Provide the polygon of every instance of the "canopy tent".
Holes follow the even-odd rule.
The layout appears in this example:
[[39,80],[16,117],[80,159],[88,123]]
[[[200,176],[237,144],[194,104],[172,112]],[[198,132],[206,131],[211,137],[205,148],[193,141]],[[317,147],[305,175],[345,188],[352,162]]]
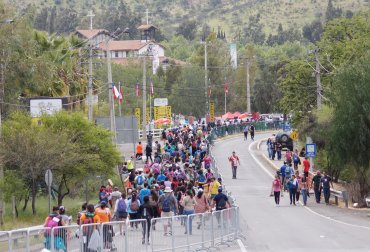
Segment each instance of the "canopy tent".
[[233,114],[234,118],[238,118],[241,114],[240,112],[236,112]]
[[222,120],[234,119],[234,115],[232,113],[228,112],[227,113],[221,116]]
[[239,119],[243,119],[247,117],[251,117],[253,115],[250,113],[242,113],[244,114],[240,114],[238,117]]

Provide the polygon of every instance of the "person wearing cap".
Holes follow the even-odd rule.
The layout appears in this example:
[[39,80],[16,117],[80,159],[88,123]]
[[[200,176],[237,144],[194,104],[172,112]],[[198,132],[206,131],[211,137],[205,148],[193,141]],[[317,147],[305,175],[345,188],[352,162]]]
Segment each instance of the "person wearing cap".
[[228,159],[231,165],[232,171],[232,179],[236,179],[237,169],[237,165],[239,164],[240,166],[240,161],[238,156],[236,155],[235,151],[233,151],[231,156]]
[[[158,203],[161,210],[161,217],[172,217],[174,214],[174,209],[176,213],[177,211],[178,213],[178,208],[177,201],[173,194],[172,195],[172,190],[170,187],[166,187],[164,191],[164,194],[159,197]],[[164,236],[171,235],[171,231],[167,232],[168,227],[171,223],[164,221]]]
[[222,186],[219,186],[218,190],[218,194],[214,197],[211,206],[212,209],[214,206],[217,213],[216,216],[218,223],[219,227],[220,225],[220,211],[231,207],[227,197],[222,191]]
[[[195,208],[195,213],[197,214],[201,214],[206,212],[209,210],[209,206],[207,198],[204,193],[203,189],[201,188],[199,188],[197,194],[195,198],[196,203]],[[197,229],[200,229],[201,225],[202,217],[203,216],[199,215],[200,218],[198,222],[196,223],[198,224]]]

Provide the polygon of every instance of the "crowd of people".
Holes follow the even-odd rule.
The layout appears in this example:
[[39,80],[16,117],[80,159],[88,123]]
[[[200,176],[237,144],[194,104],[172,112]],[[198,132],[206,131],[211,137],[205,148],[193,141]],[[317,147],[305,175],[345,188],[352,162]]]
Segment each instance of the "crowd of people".
[[[137,145],[135,154],[120,167],[123,183],[122,187],[113,186],[112,181],[108,180],[108,184],[99,189],[99,204],[82,204],[82,211],[78,213],[77,224],[82,225],[86,224],[103,223],[114,221],[122,221],[119,226],[119,230],[113,230],[112,225],[103,225],[104,249],[114,250],[113,235],[125,235],[124,221],[130,220],[130,229],[138,229],[138,219],[145,220],[142,225],[142,244],[149,244],[150,231],[157,228],[154,222],[152,227],[152,218],[169,217],[176,215],[188,216],[197,213],[203,213],[222,210],[231,207],[228,197],[223,193],[222,180],[215,177],[211,169],[212,159],[208,152],[206,140],[208,129],[200,127],[193,129],[185,127],[162,132],[162,139],[153,144],[149,143],[144,149],[141,142]],[[55,207],[52,214],[45,219],[44,227],[50,227],[68,225],[68,220],[64,220],[61,214],[61,208]],[[85,251],[93,251],[90,245],[94,232],[94,228],[83,228]],[[185,234],[192,235],[192,228],[193,217],[183,222]],[[163,222],[163,236],[172,236],[171,225],[167,222]],[[58,241],[58,248],[64,250],[66,246],[62,241]],[[50,248],[50,239],[46,236],[45,248]],[[200,221],[197,222],[197,229],[201,227]]]
[[[312,176],[309,174],[311,167],[308,157],[305,157],[303,149],[299,154],[297,149],[293,152],[288,149],[285,154],[283,164],[277,172],[272,183],[271,196],[274,196],[276,206],[280,206],[280,197],[283,197],[283,192],[288,192],[289,194],[290,205],[296,205],[302,195],[302,201],[304,206],[307,206],[307,201],[310,196],[310,189],[313,189],[315,197],[316,203],[320,203],[321,198],[321,194],[323,191],[325,202],[329,206],[330,190],[333,186],[331,177],[324,171],[322,176],[320,171],[316,171],[316,175]],[[281,144],[274,140],[274,136],[268,139],[267,144],[268,153],[270,159],[274,160],[276,153],[278,161],[282,159],[282,149]],[[302,167],[302,171],[300,174],[299,170],[300,164]],[[304,160],[301,162],[301,157]]]

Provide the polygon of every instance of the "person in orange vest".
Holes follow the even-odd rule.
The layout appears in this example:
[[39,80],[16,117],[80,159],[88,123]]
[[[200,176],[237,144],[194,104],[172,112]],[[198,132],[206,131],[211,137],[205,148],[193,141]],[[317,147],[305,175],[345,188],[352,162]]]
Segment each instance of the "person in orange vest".
[[136,159],[141,159],[143,154],[143,148],[141,143],[140,141],[136,147]]

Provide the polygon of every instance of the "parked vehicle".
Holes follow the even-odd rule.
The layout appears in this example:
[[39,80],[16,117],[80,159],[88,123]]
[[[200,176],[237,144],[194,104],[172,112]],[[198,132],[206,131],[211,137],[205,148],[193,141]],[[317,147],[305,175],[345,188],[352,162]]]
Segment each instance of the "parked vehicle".
[[280,143],[282,146],[282,148],[291,149],[289,150],[293,151],[293,141],[290,137],[288,133],[282,132],[280,132],[276,134],[276,141]]

